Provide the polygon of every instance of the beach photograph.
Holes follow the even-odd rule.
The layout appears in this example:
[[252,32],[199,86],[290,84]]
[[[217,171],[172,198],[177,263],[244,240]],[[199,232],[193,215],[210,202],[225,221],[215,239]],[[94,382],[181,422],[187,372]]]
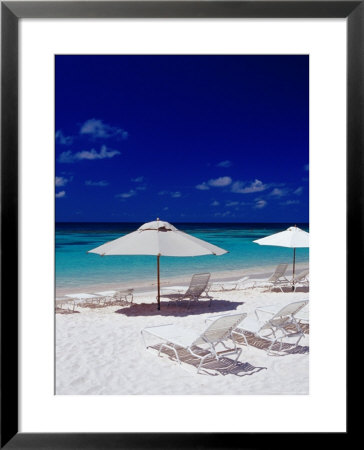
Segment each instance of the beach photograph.
[[55,55],[55,388],[55,395],[309,395],[309,55]]

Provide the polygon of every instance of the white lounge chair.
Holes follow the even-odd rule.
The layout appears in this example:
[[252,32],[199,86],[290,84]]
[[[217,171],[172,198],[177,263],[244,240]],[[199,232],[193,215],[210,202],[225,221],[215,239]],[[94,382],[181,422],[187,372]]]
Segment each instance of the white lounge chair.
[[212,283],[210,287],[209,291],[213,292],[214,291],[224,291],[239,290],[247,288],[254,287],[256,282],[256,280],[252,280],[249,276],[245,276],[235,281],[215,282]]
[[134,289],[128,289],[126,290],[108,291],[104,291],[95,293],[95,295],[101,296],[100,297],[100,301],[104,305],[111,305],[115,303],[121,302],[125,302],[129,304],[133,304],[133,295]]
[[74,311],[76,306],[76,302],[74,300],[67,298],[68,299],[62,298],[56,298],[55,303],[56,310],[59,309],[64,309],[64,307],[67,307],[68,310],[70,310]]
[[186,291],[183,293],[174,293],[162,294],[159,298],[168,298],[176,302],[186,300],[188,300],[187,308],[189,308],[191,301],[197,301],[201,298],[208,298],[210,301],[209,306],[211,306],[212,298],[208,293],[209,284],[209,280],[211,275],[210,273],[202,273],[198,274],[194,274],[191,279],[190,284]]
[[264,280],[256,280],[254,287],[269,287],[269,291],[270,290],[275,287],[279,287],[283,293],[282,286],[287,284],[290,281],[285,277],[285,273],[289,264],[283,264],[278,264],[274,272],[268,279]]
[[237,328],[233,330],[234,334],[242,336],[247,346],[248,343],[246,337],[246,333],[253,333],[256,337],[272,342],[267,351],[269,355],[275,343],[280,342],[279,352],[282,350],[283,340],[295,338],[296,339],[295,346],[296,347],[304,336],[304,334],[295,315],[308,304],[308,300],[302,300],[304,301],[293,302],[278,308],[276,312],[272,314],[270,318],[264,322],[260,320],[257,314],[257,310],[263,311],[264,307],[256,309],[256,318],[251,316],[246,319],[243,324],[239,324]]
[[295,291],[297,287],[309,287],[309,270],[307,269],[300,273],[293,279],[292,280],[294,291]]
[[[159,345],[158,357],[164,347],[173,351],[180,366],[181,366],[181,360],[178,352],[182,350],[188,351],[193,356],[200,360],[197,370],[198,373],[207,359],[213,358],[217,360],[224,356],[236,354],[235,363],[237,362],[242,350],[237,347],[232,335],[232,330],[247,316],[243,313],[220,317],[210,323],[203,332],[199,333],[195,331],[172,324],[168,324],[159,326],[147,327],[141,330],[144,343],[146,348],[151,347],[146,344],[145,333],[163,340]],[[233,343],[233,347],[228,347],[225,341],[229,341]],[[221,350],[216,350],[219,343],[224,348]]]
[[99,303],[101,299],[102,298],[98,295],[87,293],[77,293],[73,294],[66,294],[65,297],[68,297],[75,301],[76,304],[85,304],[83,305],[94,303]]

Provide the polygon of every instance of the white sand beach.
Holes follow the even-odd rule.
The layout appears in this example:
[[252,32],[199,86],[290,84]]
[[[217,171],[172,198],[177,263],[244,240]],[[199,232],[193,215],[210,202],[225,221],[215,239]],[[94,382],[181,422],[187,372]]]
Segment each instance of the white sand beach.
[[[77,307],[74,313],[56,314],[56,395],[127,395],[131,394],[202,395],[220,394],[225,395],[248,394],[259,395],[266,394],[309,394],[309,337],[307,324],[305,330],[305,336],[296,348],[288,349],[279,355],[267,355],[264,343],[253,339],[248,347],[241,342],[242,353],[236,366],[232,366],[225,360],[208,366],[197,375],[195,365],[188,362],[183,363],[181,367],[165,353],[160,358],[153,348],[146,350],[140,333],[144,327],[172,323],[194,330],[201,331],[206,327],[205,320],[214,315],[240,313],[254,314],[255,308],[268,305],[283,305],[296,301],[308,299],[309,293],[304,289],[293,292],[270,292],[266,289],[254,288],[213,293],[212,307],[208,307],[208,301],[193,303],[188,310],[185,305],[167,305],[168,299],[162,299],[161,310],[157,310],[155,292],[142,292],[135,294],[133,306]],[[185,285],[190,280],[185,278]],[[301,270],[306,264],[296,270]]]

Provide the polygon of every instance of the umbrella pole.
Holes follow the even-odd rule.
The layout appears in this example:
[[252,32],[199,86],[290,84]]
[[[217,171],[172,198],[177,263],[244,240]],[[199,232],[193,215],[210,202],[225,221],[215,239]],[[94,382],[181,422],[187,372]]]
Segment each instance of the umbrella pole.
[[295,252],[296,248],[294,248],[293,251],[293,271],[292,286],[292,292],[294,289],[294,284],[295,280],[294,282],[295,272]]
[[158,310],[160,310],[160,256],[158,253],[157,258],[157,273],[158,291],[158,298],[157,296],[158,304]]

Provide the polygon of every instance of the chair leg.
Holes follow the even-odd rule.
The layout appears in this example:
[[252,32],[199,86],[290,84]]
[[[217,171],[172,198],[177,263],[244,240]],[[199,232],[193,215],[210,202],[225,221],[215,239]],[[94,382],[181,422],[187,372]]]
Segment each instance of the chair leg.
[[158,356],[160,356],[161,351],[163,347],[169,348],[170,350],[174,351],[176,358],[176,359],[180,366],[181,364],[181,363],[180,359],[178,355],[178,353],[174,346],[173,347],[168,345],[169,344],[162,343],[160,346],[159,353],[158,351]]

